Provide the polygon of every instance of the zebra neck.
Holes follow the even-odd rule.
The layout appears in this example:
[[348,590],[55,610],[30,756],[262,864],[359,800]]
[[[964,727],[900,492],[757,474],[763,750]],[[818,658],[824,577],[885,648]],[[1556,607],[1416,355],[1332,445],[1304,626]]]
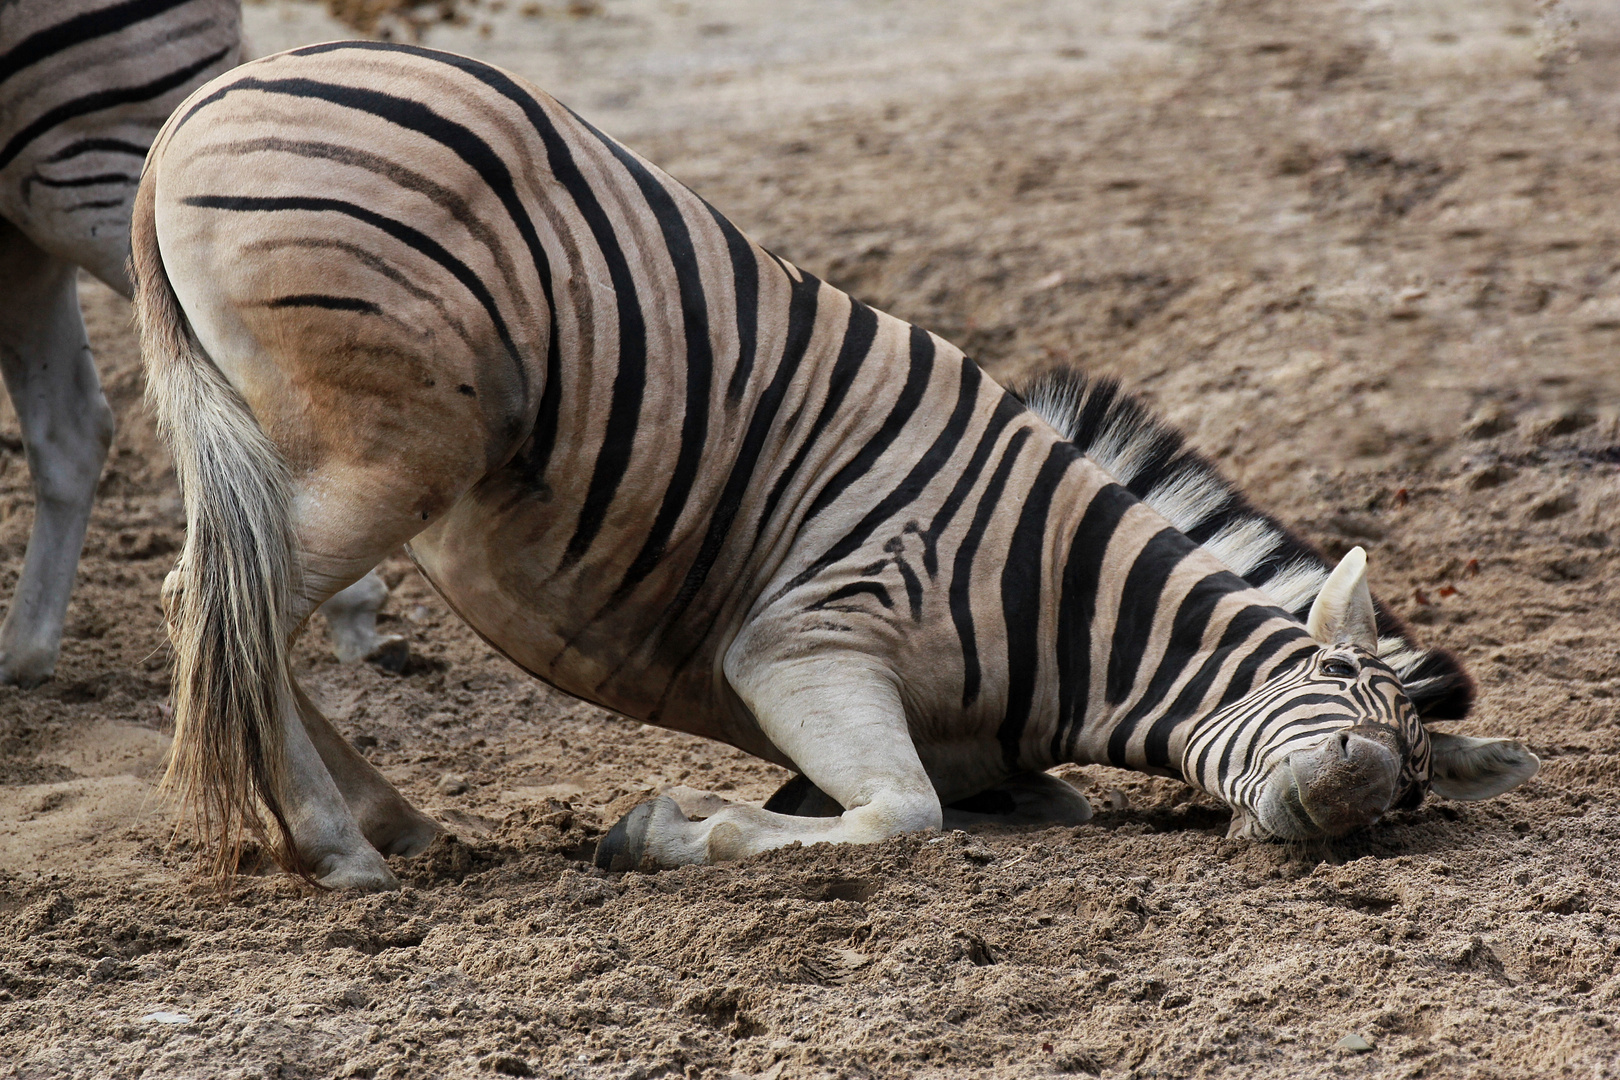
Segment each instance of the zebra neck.
[[1315,647],[1302,625],[1118,484],[1104,483],[1086,499],[1058,564],[1056,656],[1058,724],[1048,748],[1052,761],[1103,764],[1183,778],[1183,753],[1195,727]]

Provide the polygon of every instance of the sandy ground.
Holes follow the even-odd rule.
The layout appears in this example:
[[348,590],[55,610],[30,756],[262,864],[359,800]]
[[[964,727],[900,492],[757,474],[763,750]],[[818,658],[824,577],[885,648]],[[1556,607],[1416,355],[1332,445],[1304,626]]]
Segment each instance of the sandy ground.
[[[1482,689],[1467,731],[1523,738],[1546,764],[1522,790],[1486,804],[1427,804],[1354,838],[1307,850],[1224,840],[1226,813],[1176,784],[1094,767],[1064,771],[1100,810],[1081,828],[907,838],[871,848],[787,850],[738,865],[611,877],[588,866],[592,842],[628,806],[671,784],[759,802],[786,774],[730,750],[627,722],[555,695],[491,655],[398,560],[387,623],[410,637],[418,660],[404,677],[336,665],[318,628],[299,648],[304,682],[381,768],[457,837],[395,867],[410,887],[386,897],[317,896],[279,877],[243,877],[227,898],[200,881],[152,780],[165,748],[166,662],[156,594],[183,536],[171,471],[140,404],[140,374],[126,306],[93,284],[84,296],[120,434],[102,486],[57,680],[32,693],[0,688],[0,1077],[883,1076],[1161,1076],[1594,1077],[1620,1075],[1620,809],[1620,67],[1620,14],[1599,1],[1542,11],[1529,2],[890,3],[602,2],[479,7],[425,39],[516,67],[662,163],[776,250],[882,307],[952,336],[1004,378],[1062,362],[1119,375],[1185,428],[1263,503],[1331,551],[1366,544],[1377,590],[1428,637],[1465,657]],[[31,505],[14,420],[0,418],[0,596],[20,568]],[[248,8],[258,51],[336,35],[320,6],[286,2]],[[1353,1032],[1375,1047],[1358,1055],[1335,1044]]]

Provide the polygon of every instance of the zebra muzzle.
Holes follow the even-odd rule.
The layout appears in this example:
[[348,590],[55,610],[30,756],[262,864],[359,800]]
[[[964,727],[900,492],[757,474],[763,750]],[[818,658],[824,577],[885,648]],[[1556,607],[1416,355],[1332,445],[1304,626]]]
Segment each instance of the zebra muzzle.
[[1395,794],[1400,775],[1401,757],[1391,745],[1394,733],[1348,729],[1328,734],[1314,746],[1291,753],[1283,767],[1275,770],[1258,807],[1262,823],[1272,834],[1290,839],[1341,835],[1376,822],[1388,808]]

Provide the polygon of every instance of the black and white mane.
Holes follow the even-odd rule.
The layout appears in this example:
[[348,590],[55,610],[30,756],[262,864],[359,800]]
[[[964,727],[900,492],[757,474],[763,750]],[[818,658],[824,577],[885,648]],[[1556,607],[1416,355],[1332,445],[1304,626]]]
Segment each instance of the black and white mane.
[[[1271,516],[1259,510],[1204,457],[1187,446],[1184,438],[1111,380],[1090,378],[1079,372],[1058,369],[1011,389],[1025,404],[1131,492],[1281,606],[1303,620],[1333,567],[1323,554]],[[1404,623],[1378,602],[1379,656],[1399,674],[1418,714],[1430,719],[1460,719],[1468,714],[1474,695],[1473,682],[1450,652],[1416,645]]]

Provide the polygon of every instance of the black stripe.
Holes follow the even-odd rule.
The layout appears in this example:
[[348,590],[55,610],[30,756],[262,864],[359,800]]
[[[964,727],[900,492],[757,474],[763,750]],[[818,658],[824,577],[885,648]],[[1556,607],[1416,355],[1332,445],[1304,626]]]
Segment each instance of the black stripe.
[[972,564],[990,520],[996,511],[1007,481],[1021,448],[1031,435],[1031,428],[1023,427],[1013,433],[997,467],[979,500],[973,520],[956,551],[949,589],[949,605],[963,653],[964,662],[962,703],[964,710],[976,701],[980,691],[981,675],[971,603],[971,586]]
[[899,436],[919,405],[931,377],[935,349],[931,336],[925,331],[911,327],[910,360],[906,379],[889,413],[876,433],[843,468],[836,473],[811,503],[803,519],[807,522],[815,518],[847,490],[849,486],[865,475]]
[[[1337,694],[1317,693],[1285,694],[1280,703],[1271,708],[1262,716],[1249,718],[1249,727],[1255,728],[1255,737],[1251,737],[1244,749],[1244,756],[1236,774],[1240,777],[1249,777],[1257,757],[1269,756],[1277,744],[1277,732],[1292,724],[1314,722],[1317,718],[1315,714],[1286,723],[1275,729],[1271,726],[1286,714],[1305,707],[1336,703],[1343,701]],[[1229,764],[1229,759],[1223,755],[1221,779],[1223,783],[1229,774],[1225,771]]]
[[1138,502],[1120,485],[1110,483],[1095,492],[1069,544],[1062,585],[1057,632],[1057,660],[1059,691],[1058,723],[1052,741],[1052,760],[1065,761],[1073,757],[1074,745],[1084,726],[1085,708],[1090,699],[1092,635],[1103,567],[1109,545],[1124,515]]
[[1043,561],[1049,512],[1057,487],[1070,468],[1082,455],[1067,441],[1053,444],[1044,463],[1028,490],[1004,560],[1000,583],[1007,652],[1007,705],[998,733],[1004,762],[1010,769],[1018,766],[1021,741],[1034,701],[1039,665],[1039,631],[1046,599]]
[[91,138],[75,141],[43,160],[48,164],[59,163],[87,153],[98,152],[120,153],[142,158],[147,154],[148,147],[116,138]]
[[681,617],[703,585],[728,536],[760,460],[763,449],[790,385],[802,362],[813,335],[821,281],[806,273],[801,281],[793,282],[788,314],[788,325],[782,355],[770,384],[762,391],[711,519],[701,547],[677,595],[665,613],[664,626],[670,626]]
[[[209,153],[244,155],[264,151],[285,153],[310,159],[334,161],[372,173],[433,202],[489,251],[511,293],[522,293],[522,284],[495,228],[474,213],[465,196],[377,153],[320,141],[264,136],[211,146]],[[543,486],[541,478],[555,432],[561,381],[556,347],[558,330],[547,258],[543,249],[530,249],[541,252],[536,266],[547,308],[548,332],[545,385],[529,439],[513,462],[533,489]],[[382,261],[350,244],[343,247],[361,261],[407,289],[413,296],[429,302],[470,348],[477,349],[464,326],[448,314],[442,295],[410,285],[398,271],[384,268]]]
[[276,298],[265,303],[264,307],[275,308],[312,307],[332,310],[361,312],[371,314],[381,314],[381,310],[377,304],[360,298],[320,294],[295,294]]
[[787,489],[819,442],[824,431],[842,407],[845,398],[874,342],[878,323],[876,312],[851,297],[851,307],[840,350],[828,378],[828,390],[822,406],[789,464],[781,471],[766,500],[756,528],[756,542],[767,527],[774,522],[776,509]]
[[955,452],[971,419],[984,376],[976,364],[964,357],[961,362],[958,398],[951,414],[931,445],[901,482],[849,532],[809,566],[776,591],[765,603],[771,603],[810,580],[827,567],[847,557],[856,550],[883,524],[917,498]]
[[[1277,616],[1277,609],[1251,605],[1240,610],[1229,621],[1215,650],[1160,717],[1154,721],[1144,740],[1145,759],[1154,767],[1179,770],[1180,763],[1170,760],[1169,745],[1176,728],[1186,720],[1193,718],[1212,687],[1222,668],[1256,631]],[[1246,692],[1260,663],[1279,648],[1288,637],[1274,633],[1241,661],[1230,677],[1223,695],[1232,693],[1234,687],[1241,685],[1240,697]],[[1217,713],[1223,705],[1217,704],[1205,714]]]
[[[920,624],[922,617],[922,606],[923,592],[920,578],[901,554],[896,554],[895,566],[902,578],[907,595],[909,612],[913,621]],[[896,537],[895,543],[899,546],[903,546]]]
[[711,206],[705,204],[725,239],[731,263],[735,294],[736,317],[735,321],[738,338],[738,355],[727,386],[727,400],[734,405],[739,402],[753,371],[757,342],[760,267],[754,247],[733,224]]
[[[1161,593],[1169,576],[1195,546],[1173,528],[1166,527],[1149,539],[1139,551],[1123,584],[1110,650],[1105,699],[1114,706],[1127,699],[1134,687],[1139,667],[1157,621]],[[1110,757],[1112,764],[1121,765],[1123,760]]]
[[129,197],[122,198],[91,200],[74,204],[66,208],[66,212],[76,212],[84,210],[94,210],[124,207],[129,203]]
[[[1274,668],[1267,681],[1280,677],[1300,660],[1317,652],[1320,648],[1309,636],[1303,627],[1295,625],[1281,629],[1270,635],[1246,657],[1239,666],[1214,710],[1219,712],[1247,695],[1260,668],[1290,643],[1301,643],[1301,649],[1282,659]],[[1274,616],[1287,614],[1279,609],[1265,609]]]
[[1014,417],[1024,411],[1022,404],[1012,395],[1004,393],[997,403],[980,437],[974,453],[927,530],[919,532],[924,544],[924,566],[931,578],[937,575],[938,567],[936,546],[938,539],[947,528],[979,477],[986,461],[1001,433]]
[[856,596],[869,594],[876,597],[885,609],[892,609],[894,605],[888,589],[879,582],[861,581],[846,585],[835,590],[823,599],[812,605],[806,610],[813,610],[825,608],[838,601]]
[[[1210,715],[1217,715],[1235,702],[1248,696],[1254,679],[1260,668],[1289,642],[1298,641],[1303,632],[1302,628],[1293,627],[1276,631],[1259,644],[1241,663]],[[1218,739],[1206,743],[1200,752],[1193,772],[1202,778],[1208,766],[1210,754],[1219,746],[1221,750],[1221,757],[1217,765],[1217,774],[1222,780],[1226,777],[1233,745],[1229,733],[1225,733],[1224,742]],[[1284,677],[1291,661],[1286,661],[1273,671],[1273,679]],[[1307,646],[1306,655],[1315,648]]]
[[228,55],[232,48],[227,47],[166,75],[136,87],[103,90],[71,100],[48,111],[14,135],[0,151],[0,170],[4,169],[27,145],[48,131],[73,118],[120,105],[152,100],[173,89],[187,85],[198,74]]
[[686,395],[680,446],[661,505],[641,548],[618,585],[610,604],[619,602],[649,574],[663,556],[668,541],[695,485],[708,433],[709,394],[713,376],[713,359],[708,308],[699,264],[687,224],[669,191],[628,151],[605,137],[604,143],[634,179],[660,227],[677,281],[685,340]]
[[[532,222],[520,199],[510,169],[488,142],[470,128],[450,120],[417,101],[369,89],[299,77],[274,79],[240,77],[194,104],[186,115],[188,119],[205,106],[221,100],[236,91],[246,90],[326,102],[370,115],[433,140],[451,151],[495,193],[524,240],[550,306],[552,300],[549,261]],[[515,347],[510,350],[521,395],[527,396],[529,375]]]
[[334,199],[307,197],[193,196],[182,200],[186,205],[233,211],[283,211],[338,212],[357,219],[382,231],[433,260],[450,273],[480,302],[510,356],[518,361],[518,351],[492,297],[477,275],[430,237],[409,226],[354,204]]
[[83,13],[32,34],[0,56],[0,84],[31,66],[42,62],[78,44],[91,42],[190,2],[190,0],[126,0],[126,2],[98,10]]
[[25,187],[35,184],[49,188],[64,188],[87,187],[110,183],[118,183],[126,185],[138,185],[138,177],[120,173],[103,173],[94,175],[67,179],[54,179],[41,176],[32,176],[25,180]]
[[475,351],[479,348],[463,324],[449,312],[445,298],[437,292],[422,287],[400,270],[375,254],[356,244],[336,239],[284,238],[270,241],[260,241],[250,246],[250,250],[272,251],[283,248],[342,251],[370,270],[398,286],[412,297],[433,308],[441,320],[453,330],[469,349]]
[[[1168,643],[1154,670],[1142,695],[1130,710],[1116,720],[1109,739],[1108,752],[1111,761],[1125,758],[1129,742],[1139,724],[1158,707],[1184,672],[1189,662],[1201,652],[1210,621],[1221,600],[1235,593],[1248,591],[1250,586],[1231,571],[1218,571],[1197,581],[1183,598],[1172,620]],[[1207,658],[1202,670],[1214,677],[1208,663],[1212,658]],[[1165,763],[1149,760],[1149,764],[1165,768]]]
[[[639,417],[645,380],[645,328],[633,277],[606,213],[575,162],[570,149],[539,102],[502,71],[475,60],[450,53],[387,42],[341,41],[295,49],[290,55],[309,56],[344,50],[399,52],[443,63],[477,79],[519,107],[544,143],[552,176],[568,191],[592,233],[594,241],[607,264],[618,311],[620,352],[607,425],[576,529],[565,550],[564,566],[578,559],[588,549],[603,525],[607,510],[628,467]],[[528,456],[542,470],[549,458],[555,431],[555,412],[547,425],[547,405],[556,405],[543,394],[541,415],[536,422],[536,442],[546,441]],[[548,303],[555,313],[548,272],[545,276]],[[556,358],[555,315],[549,357]],[[552,365],[548,363],[548,381],[554,384]]]
[[[1179,762],[1170,761],[1169,748],[1171,737],[1176,727],[1193,716],[1204,701],[1224,665],[1260,628],[1278,617],[1279,611],[1273,608],[1251,605],[1241,609],[1229,620],[1214,651],[1206,657],[1198,670],[1150,727],[1144,741],[1144,751],[1148,765],[1153,768],[1179,770]],[[1235,679],[1241,677],[1241,668],[1233,674]]]

